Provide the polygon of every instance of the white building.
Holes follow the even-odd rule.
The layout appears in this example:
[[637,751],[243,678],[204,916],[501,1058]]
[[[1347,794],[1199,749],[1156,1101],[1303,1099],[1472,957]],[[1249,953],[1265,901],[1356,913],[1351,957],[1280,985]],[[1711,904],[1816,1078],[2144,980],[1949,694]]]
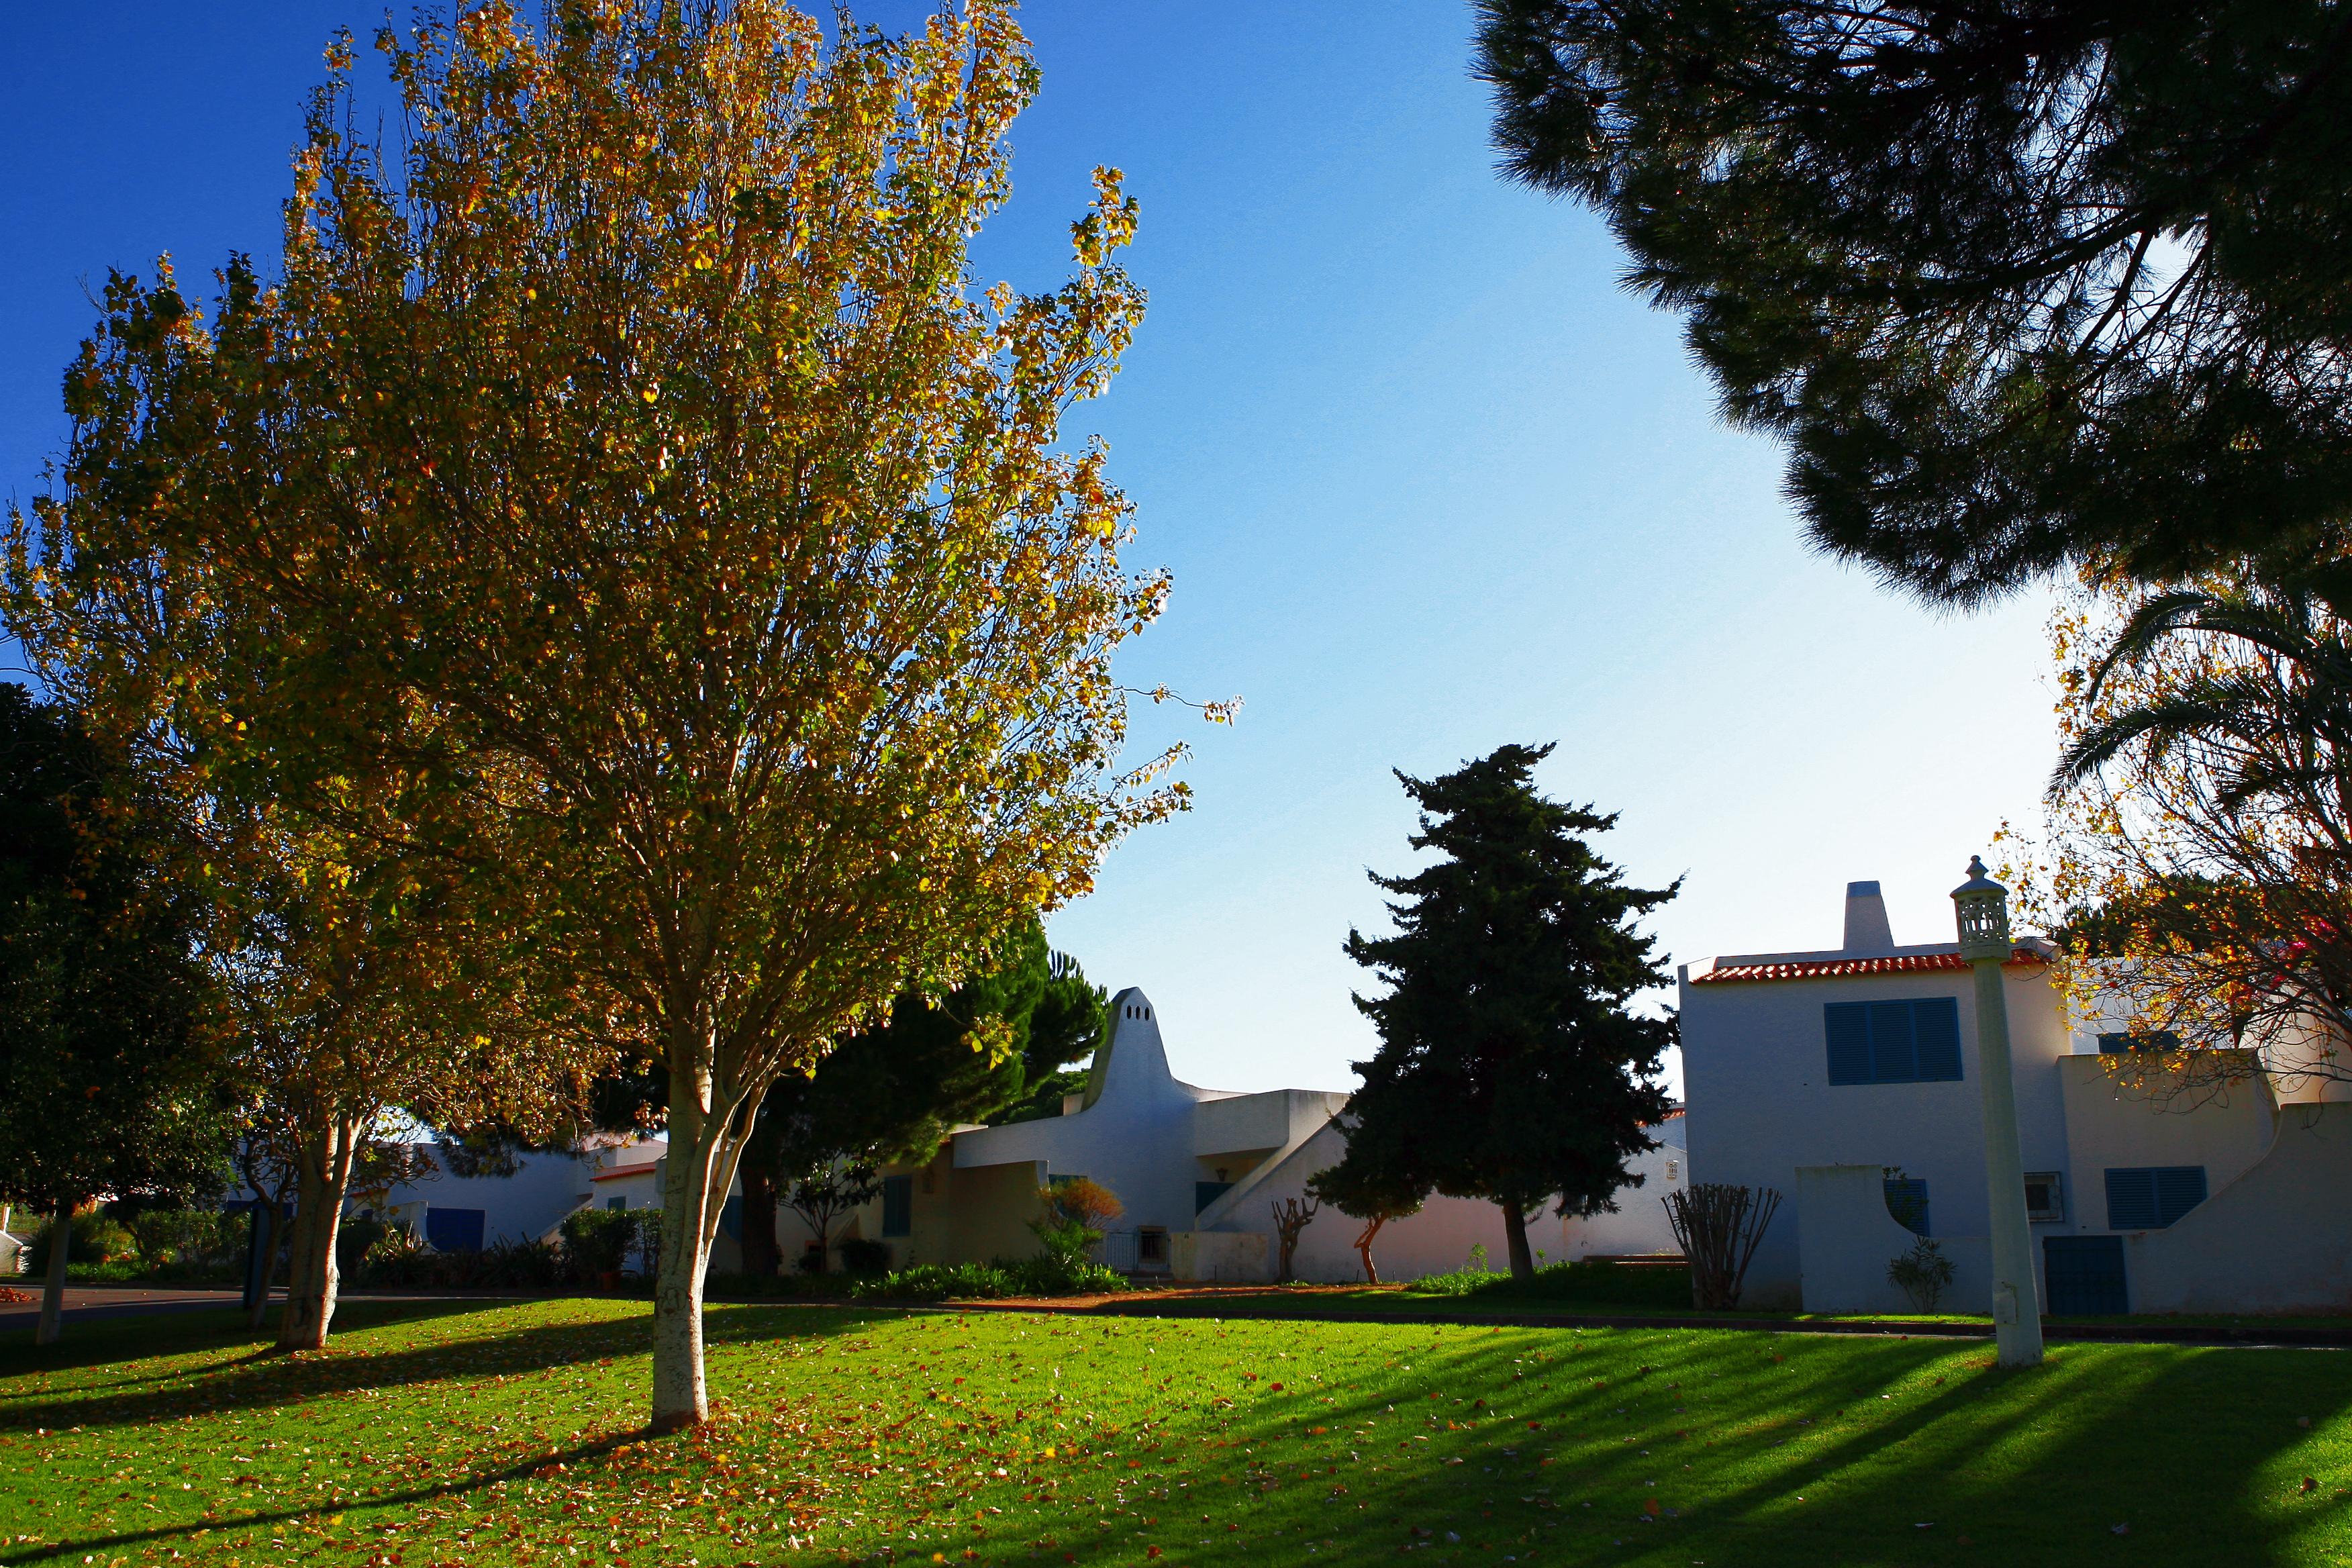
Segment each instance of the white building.
[[[1972,977],[1955,943],[1895,944],[1876,882],[1849,885],[1843,943],[1832,951],[1727,955],[1685,964],[1679,977],[1688,1131],[1701,1181],[1776,1189],[1787,1200],[1757,1250],[1742,1304],[1852,1311],[1906,1310],[1910,1304],[1885,1269],[1922,1232],[1934,1237],[1958,1269],[1947,1308],[1975,1309],[1990,1296],[1989,1215]],[[2339,1310],[2352,1296],[2352,1258],[2342,1216],[2321,1197],[2352,1170],[2352,1104],[2281,1104],[2249,1057],[2247,1076],[2218,1093],[2179,1095],[2124,1083],[2114,1069],[2134,1042],[2116,1030],[2071,1030],[2041,946],[2026,941],[2004,965],[2019,1133],[2046,1310],[2057,1313]]]
[[[978,1261],[1034,1252],[1039,1191],[1056,1180],[1085,1176],[1110,1189],[1125,1206],[1105,1243],[1105,1260],[1116,1268],[1199,1279],[1272,1280],[1277,1268],[1274,1205],[1304,1195],[1307,1180],[1342,1157],[1345,1139],[1332,1121],[1348,1101],[1346,1091],[1288,1089],[1245,1093],[1201,1088],[1174,1079],[1154,1006],[1139,988],[1113,999],[1110,1037],[1097,1052],[1084,1094],[1069,1096],[1061,1117],[959,1131],[928,1164],[887,1171],[882,1196],[856,1214],[845,1232],[889,1241],[896,1263]],[[1685,1180],[1679,1118],[1659,1130],[1664,1145],[1635,1165],[1648,1184],[1626,1193],[1620,1214],[1564,1222],[1548,1215],[1530,1224],[1530,1241],[1554,1261],[1601,1254],[1655,1254],[1675,1250],[1658,1197]],[[1384,1279],[1460,1268],[1476,1245],[1500,1268],[1506,1255],[1501,1216],[1493,1205],[1433,1196],[1418,1215],[1383,1226],[1373,1250]],[[1294,1263],[1297,1278],[1338,1282],[1362,1278],[1353,1241],[1361,1225],[1327,1208],[1306,1227]]]

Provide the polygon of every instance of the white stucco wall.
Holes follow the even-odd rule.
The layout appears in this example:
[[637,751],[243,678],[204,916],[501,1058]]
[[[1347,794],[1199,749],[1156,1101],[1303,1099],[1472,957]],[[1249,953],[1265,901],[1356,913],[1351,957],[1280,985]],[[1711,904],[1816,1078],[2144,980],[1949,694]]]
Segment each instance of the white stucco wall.
[[553,1229],[591,1192],[592,1162],[570,1152],[526,1152],[519,1156],[520,1168],[514,1175],[464,1178],[448,1174],[448,1156],[436,1146],[432,1152],[443,1173],[433,1180],[394,1186],[381,1205],[384,1211],[421,1226],[425,1208],[479,1209],[485,1212],[484,1243],[503,1238],[514,1241],[536,1240]]
[[2283,1106],[2270,1147],[2259,1162],[2167,1229],[2126,1234],[2124,1244],[2129,1306],[2134,1312],[2297,1312],[2339,1314],[2352,1308],[2352,1249],[2346,1246],[2345,1194],[2352,1192],[2352,1104],[2332,1101]]
[[[1627,1162],[1629,1173],[1640,1179],[1639,1185],[1630,1183],[1613,1196],[1618,1211],[1583,1218],[1570,1216],[1559,1218],[1559,1245],[1557,1256],[1572,1261],[1595,1257],[1680,1253],[1663,1201],[1668,1194],[1686,1187],[1690,1182],[1685,1115],[1675,1115],[1648,1131],[1659,1146]],[[1548,1216],[1543,1225],[1555,1223]]]
[[1113,1228],[1162,1227],[1171,1232],[1192,1228],[1195,1194],[1194,1108],[1206,1100],[1230,1097],[1178,1081],[1170,1071],[1155,1009],[1140,988],[1128,988],[1112,999],[1112,1036],[1097,1060],[1084,1108],[1072,1114],[958,1133],[953,1140],[953,1164],[959,1172],[980,1166],[1041,1163],[1049,1176],[1085,1176],[1108,1188],[1121,1201],[1124,1211]]
[[[1886,1275],[1889,1264],[1916,1247],[1918,1237],[1893,1218],[1885,1204],[1882,1166],[1865,1164],[1799,1167],[1791,1211],[1802,1216],[1797,1225],[1801,1276],[1801,1304],[1805,1311],[1833,1313],[1912,1313],[1923,1309]],[[1938,1236],[1935,1238],[1942,1254],[1954,1264],[1955,1275],[1934,1310],[1969,1310],[1990,1300],[1991,1283],[1989,1240],[1983,1236]],[[1757,1306],[1752,1266],[1739,1304]]]
[[[2206,1168],[2209,1198],[2249,1171],[2272,1146],[2275,1116],[2269,1090],[2257,1075],[2229,1085],[2186,1088],[2166,1075],[2116,1057],[2072,1056],[2059,1064],[2065,1107],[2072,1181],[2065,1224],[2046,1228],[2063,1234],[2106,1233],[2105,1172],[2114,1167],[2200,1165]],[[2210,1063],[2199,1063],[2198,1077],[2209,1077]]]
[[[1970,973],[1961,969],[1816,979],[1704,982],[1685,965],[1679,989],[1689,1144],[1696,1181],[1773,1187],[1790,1200],[1759,1247],[1745,1303],[1790,1308],[1801,1302],[1796,1172],[1800,1164],[1892,1166],[1927,1183],[1931,1224],[1937,1236],[1984,1236],[1989,1230],[1974,999]],[[1953,1082],[1831,1086],[1827,1081],[1826,1004],[1937,996],[1958,1002],[1963,1077]],[[2004,968],[2021,1153],[2027,1171],[2063,1169],[2068,1157],[2057,1062],[2073,1049],[2055,992],[2040,964]],[[1835,952],[1770,958],[1838,959]],[[1939,947],[1900,950],[1921,954],[1953,951]],[[1743,959],[1717,959],[1710,966],[1739,964]]]

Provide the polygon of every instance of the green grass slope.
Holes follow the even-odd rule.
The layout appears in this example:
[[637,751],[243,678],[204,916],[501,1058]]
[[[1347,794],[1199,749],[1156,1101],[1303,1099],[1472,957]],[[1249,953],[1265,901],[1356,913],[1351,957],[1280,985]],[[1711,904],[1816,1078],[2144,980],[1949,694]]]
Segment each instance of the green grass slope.
[[741,1306],[710,1311],[710,1375],[719,1419],[689,1436],[639,1436],[648,1371],[646,1309],[638,1302],[583,1300],[480,1305],[353,1303],[330,1352],[281,1359],[213,1315],[75,1324],[55,1352],[36,1352],[20,1331],[0,1343],[0,1562],[74,1563],[729,1565],[842,1562],[1231,1565],[1321,1563],[1685,1564],[2237,1564],[2351,1563],[2352,1358],[2337,1352],[2062,1345],[2038,1372],[2000,1373],[1982,1343],[1687,1330],[1630,1331],[1175,1320]]

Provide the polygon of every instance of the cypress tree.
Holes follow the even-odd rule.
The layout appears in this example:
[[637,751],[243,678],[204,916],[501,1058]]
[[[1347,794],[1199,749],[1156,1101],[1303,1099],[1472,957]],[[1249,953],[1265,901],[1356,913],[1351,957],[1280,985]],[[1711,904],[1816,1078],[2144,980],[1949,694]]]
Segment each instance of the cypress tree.
[[1346,1111],[1349,1153],[1326,1184],[1329,1190],[1382,1194],[1394,1207],[1400,1194],[1436,1193],[1495,1202],[1503,1213],[1513,1275],[1533,1275],[1526,1217],[1551,1198],[1564,1215],[1613,1211],[1619,1189],[1640,1181],[1626,1169],[1630,1157],[1655,1146],[1644,1129],[1663,1118],[1671,1102],[1653,1079],[1676,1034],[1674,1018],[1633,1014],[1630,999],[1668,978],[1636,921],[1680,890],[1635,889],[1586,839],[1613,827],[1617,816],[1545,799],[1530,775],[1553,747],[1507,746],[1433,781],[1397,775],[1422,812],[1411,846],[1442,857],[1411,876],[1370,876],[1388,895],[1396,934],[1374,938],[1351,930],[1345,951],[1385,984],[1385,994],[1354,999],[1382,1040]]

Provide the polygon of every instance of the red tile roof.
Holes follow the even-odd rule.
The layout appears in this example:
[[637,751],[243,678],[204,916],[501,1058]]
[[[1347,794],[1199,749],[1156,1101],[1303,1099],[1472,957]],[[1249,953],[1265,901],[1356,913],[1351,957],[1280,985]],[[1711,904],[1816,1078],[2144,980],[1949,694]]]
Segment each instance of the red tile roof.
[[[1691,984],[1801,980],[1869,976],[1917,973],[1965,971],[1971,965],[1956,952],[1869,958],[1818,960],[1722,965],[1691,977]],[[2034,948],[2020,945],[2004,963],[2009,966],[2045,963],[2046,958]]]

